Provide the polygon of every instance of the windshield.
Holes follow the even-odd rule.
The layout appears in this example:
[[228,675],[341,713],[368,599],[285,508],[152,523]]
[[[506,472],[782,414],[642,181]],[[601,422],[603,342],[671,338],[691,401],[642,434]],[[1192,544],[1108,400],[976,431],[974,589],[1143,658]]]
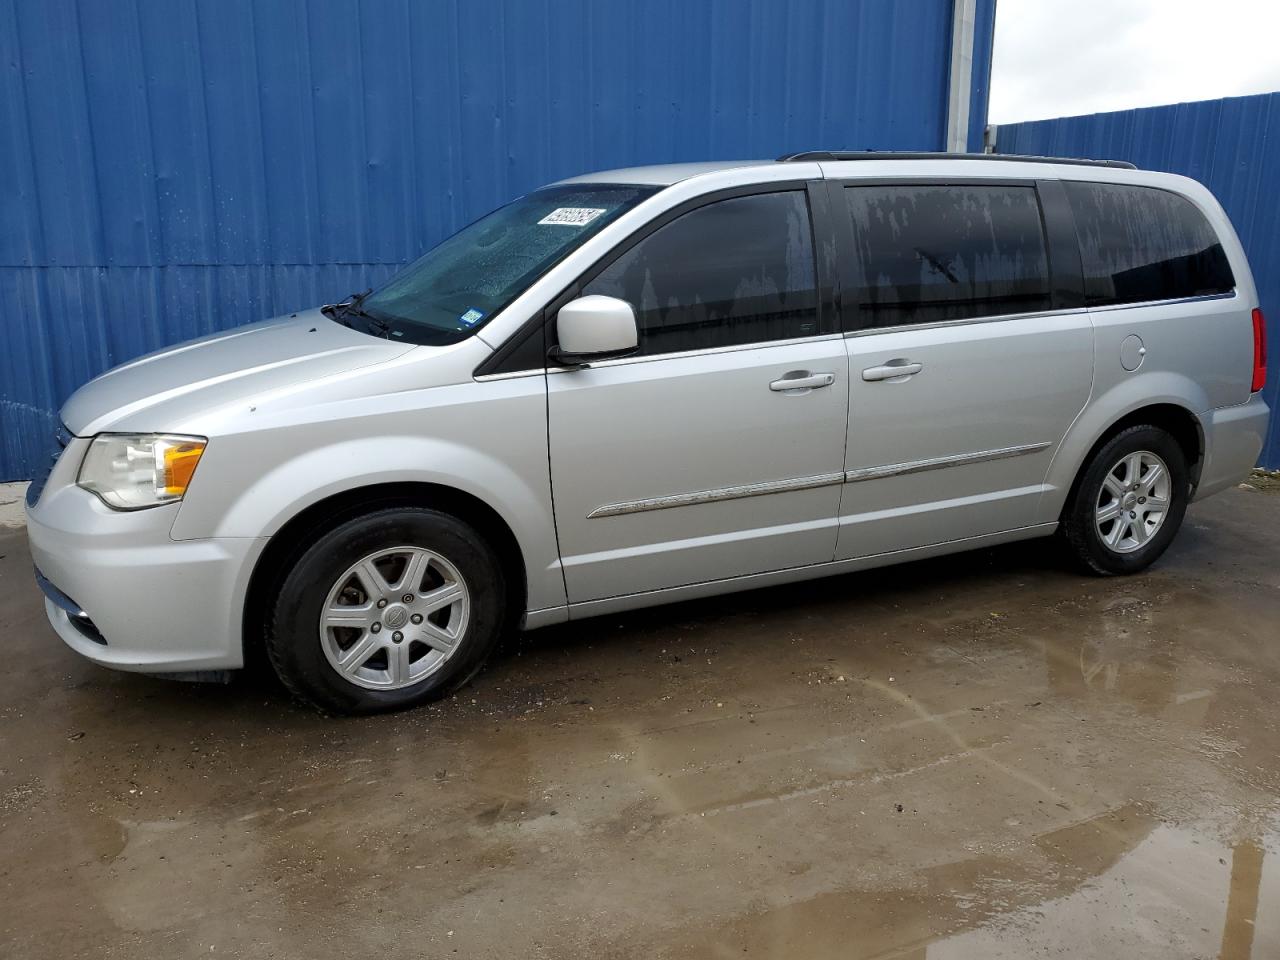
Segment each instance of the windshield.
[[582,184],[544,188],[519,198],[462,229],[396,274],[385,286],[358,301],[359,315],[344,320],[359,326],[362,316],[372,332],[421,344],[445,344],[463,340],[506,306],[547,270],[608,223],[653,193],[658,188],[628,185]]

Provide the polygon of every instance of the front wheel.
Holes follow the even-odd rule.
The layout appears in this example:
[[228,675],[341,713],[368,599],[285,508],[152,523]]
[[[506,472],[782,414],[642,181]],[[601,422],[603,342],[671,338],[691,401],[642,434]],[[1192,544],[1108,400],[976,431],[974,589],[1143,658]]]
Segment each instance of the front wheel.
[[1168,432],[1154,426],[1142,425],[1125,429],[1102,445],[1086,466],[1063,516],[1062,528],[1065,539],[1078,561],[1088,570],[1099,575],[1131,574],[1145,569],[1167,549],[1182,521],[1190,496],[1189,470],[1182,448]]
[[266,645],[274,667],[288,689],[298,697],[334,713],[370,713],[404,708],[442,697],[466,682],[480,667],[498,640],[504,620],[505,590],[502,567],[491,549],[472,528],[450,515],[423,508],[389,508],[345,522],[306,547],[282,582],[272,610]]

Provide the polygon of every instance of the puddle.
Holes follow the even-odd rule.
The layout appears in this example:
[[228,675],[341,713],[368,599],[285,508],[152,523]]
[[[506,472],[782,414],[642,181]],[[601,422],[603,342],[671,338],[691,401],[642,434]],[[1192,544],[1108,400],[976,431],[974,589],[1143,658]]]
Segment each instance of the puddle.
[[1226,846],[1190,829],[1158,822],[1136,807],[1127,807],[1040,836],[1023,848],[1008,849],[1003,855],[945,864],[923,870],[909,887],[886,890],[849,890],[771,907],[762,905],[729,924],[682,940],[663,955],[688,959],[742,957],[817,960],[1021,960],[1033,956],[1136,960],[1177,957],[1218,957],[1222,960],[1262,960],[1280,955],[1280,857],[1275,833],[1249,836]]

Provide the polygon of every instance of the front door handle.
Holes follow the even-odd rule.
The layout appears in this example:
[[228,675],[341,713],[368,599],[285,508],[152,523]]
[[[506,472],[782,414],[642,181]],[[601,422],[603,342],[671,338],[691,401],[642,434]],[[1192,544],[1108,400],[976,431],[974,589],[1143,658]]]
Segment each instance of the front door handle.
[[882,365],[867,368],[862,371],[862,379],[869,382],[876,381],[882,381],[901,382],[923,370],[923,364],[900,358],[896,358]]
[[770,391],[792,394],[806,393],[811,390],[829,386],[835,382],[835,375],[831,373],[813,373],[803,370],[786,372],[780,379],[772,381],[769,385]]

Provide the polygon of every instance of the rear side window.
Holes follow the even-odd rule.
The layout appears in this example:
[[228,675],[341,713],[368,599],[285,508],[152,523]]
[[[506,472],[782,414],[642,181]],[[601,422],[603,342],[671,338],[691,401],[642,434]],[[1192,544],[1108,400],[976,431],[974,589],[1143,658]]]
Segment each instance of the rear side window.
[[584,288],[583,293],[613,296],[627,301],[635,308],[639,333],[639,354],[657,354],[804,337],[819,333],[814,255],[807,199],[804,191],[786,191],[721,200],[696,209],[661,227],[621,255]]
[[1196,206],[1178,194],[1155,188],[1106,183],[1065,182],[1080,244],[1085,280],[1086,301],[1090,306],[1144,302],[1228,293],[1235,287],[1232,271],[1215,232]]
[[844,190],[855,239],[852,286],[859,313],[858,326],[887,327],[1040,311],[1052,308],[1045,238],[1034,186],[904,184],[883,186],[852,186]]

